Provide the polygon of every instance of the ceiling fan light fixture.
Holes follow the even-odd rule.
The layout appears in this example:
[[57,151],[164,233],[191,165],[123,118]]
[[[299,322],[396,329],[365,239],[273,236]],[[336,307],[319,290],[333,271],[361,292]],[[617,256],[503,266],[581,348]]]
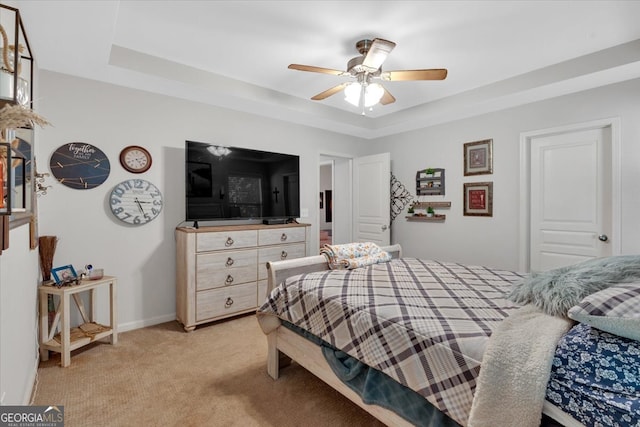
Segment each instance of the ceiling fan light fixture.
[[364,85],[364,95],[363,92],[363,85],[358,82],[353,82],[344,89],[345,96],[345,100],[356,107],[361,106],[362,97],[364,100],[364,107],[371,107],[379,103],[384,93],[384,88],[378,83]]
[[354,106],[362,108],[362,115],[367,108],[371,109],[375,104],[388,105],[397,101],[393,95],[379,84],[370,84],[372,80],[395,81],[444,80],[447,75],[447,69],[425,69],[382,71],[381,67],[396,45],[393,41],[376,38],[359,40],[356,44],[356,48],[360,55],[348,61],[346,71],[299,64],[290,64],[288,68],[298,70],[355,78],[355,82],[347,81],[332,87],[311,97],[315,101],[321,101],[344,90],[345,100]]

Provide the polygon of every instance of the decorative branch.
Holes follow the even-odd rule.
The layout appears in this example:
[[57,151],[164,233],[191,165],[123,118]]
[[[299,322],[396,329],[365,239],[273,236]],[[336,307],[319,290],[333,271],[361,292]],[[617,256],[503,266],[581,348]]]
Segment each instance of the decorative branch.
[[0,111],[0,129],[5,129],[9,128],[12,129],[30,126],[32,127],[36,125],[43,127],[51,124],[43,117],[34,112],[33,110],[17,105],[6,104]]

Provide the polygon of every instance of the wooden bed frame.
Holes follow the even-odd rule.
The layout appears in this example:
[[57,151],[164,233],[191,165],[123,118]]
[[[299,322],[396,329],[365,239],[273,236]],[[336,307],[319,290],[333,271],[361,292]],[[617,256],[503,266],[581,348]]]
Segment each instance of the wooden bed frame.
[[[267,370],[269,375],[274,379],[278,379],[280,367],[288,365],[292,359],[346,397],[386,425],[401,426],[413,426],[408,421],[391,411],[376,405],[370,405],[363,402],[358,394],[345,385],[334,373],[322,354],[321,348],[307,339],[284,327],[279,327],[267,335],[268,343],[268,355]],[[327,259],[322,255],[267,263],[268,277],[267,295],[285,279],[291,276],[306,273],[328,270]],[[399,244],[382,248],[391,254],[393,258],[401,258],[401,248]]]
[[[363,402],[360,396],[343,383],[333,372],[323,355],[320,347],[307,339],[287,328],[279,326],[267,335],[268,347],[267,372],[274,379],[278,380],[280,368],[289,365],[292,359],[380,421],[388,426],[413,426],[409,422],[392,411],[376,405],[370,405]],[[297,259],[272,262],[267,262],[268,279],[267,295],[288,277],[301,274],[329,270],[327,261],[324,255],[317,255]],[[542,412],[568,427],[577,427],[583,425],[547,401]],[[381,248],[391,254],[392,258],[400,258],[402,254],[401,246],[397,244]],[[280,320],[274,319],[278,324]]]

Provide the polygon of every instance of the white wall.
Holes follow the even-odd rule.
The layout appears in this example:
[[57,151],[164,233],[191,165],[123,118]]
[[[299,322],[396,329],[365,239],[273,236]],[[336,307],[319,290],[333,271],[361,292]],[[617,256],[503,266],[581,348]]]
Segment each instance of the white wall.
[[3,405],[20,405],[28,403],[35,377],[38,359],[37,326],[37,289],[39,277],[38,252],[29,248],[29,225],[23,225],[10,231],[10,247],[0,255],[0,397]]
[[[637,184],[640,180],[640,80],[635,80],[480,116],[376,140],[374,149],[378,152],[391,151],[393,173],[415,197],[415,172],[430,166],[446,168],[446,196],[421,197],[421,200],[451,200],[451,208],[439,210],[448,216],[444,223],[407,222],[402,214],[394,221],[392,229],[392,242],[402,244],[405,256],[428,258],[484,265],[516,270],[519,266],[519,154],[520,133],[605,118],[621,117],[621,218],[621,253],[640,253],[640,192]],[[462,215],[463,182],[494,181],[493,217],[466,217]],[[463,177],[463,143],[493,138],[494,174]]]
[[[40,199],[40,233],[59,236],[54,265],[72,264],[78,268],[90,263],[118,277],[118,313],[120,327],[124,330],[175,319],[175,276],[174,229],[184,220],[184,143],[186,139],[272,151],[278,151],[300,155],[301,171],[301,207],[309,210],[309,217],[301,220],[312,224],[310,248],[317,248],[319,244],[318,219],[318,175],[320,147],[356,156],[365,144],[350,137],[191,102],[43,71],[40,78],[41,96],[40,111],[54,126],[42,132],[37,151],[40,171],[50,171],[48,161],[53,151],[63,144],[76,141],[93,144],[106,153],[111,163],[111,174],[104,184],[89,190],[71,189],[50,178],[47,183],[53,186],[48,195]],[[137,176],[152,181],[164,194],[165,206],[159,218],[141,227],[125,226],[111,215],[107,202],[110,191],[118,182]],[[153,155],[153,165],[147,173],[138,176],[128,173],[119,164],[118,157],[121,149],[130,144],[143,145]]]

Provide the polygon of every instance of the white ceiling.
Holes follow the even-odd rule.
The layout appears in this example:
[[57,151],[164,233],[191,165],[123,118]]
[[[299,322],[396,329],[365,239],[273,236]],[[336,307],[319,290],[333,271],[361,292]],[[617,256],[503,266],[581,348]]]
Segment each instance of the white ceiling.
[[[616,82],[640,77],[640,1],[151,1],[22,1],[13,2],[20,10],[38,68],[165,94],[365,138],[374,138]],[[308,98],[347,79],[343,77],[290,70],[286,66],[296,63],[344,70],[349,59],[357,55],[355,41],[378,37],[398,43],[384,65],[385,70],[429,68],[448,68],[449,74],[445,81],[387,82],[383,84],[398,99],[395,103],[368,111],[364,117],[338,94],[323,101],[313,101]]]

